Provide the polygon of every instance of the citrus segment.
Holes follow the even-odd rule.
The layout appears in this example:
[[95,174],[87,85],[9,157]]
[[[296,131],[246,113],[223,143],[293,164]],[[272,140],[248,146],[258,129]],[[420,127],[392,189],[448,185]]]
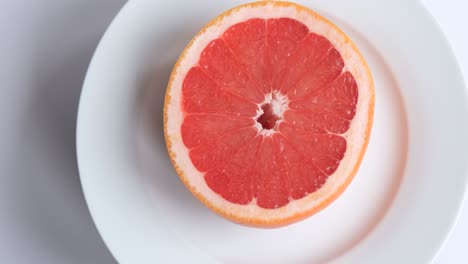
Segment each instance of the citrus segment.
[[[199,67],[193,67],[187,74],[183,86],[183,111],[187,113],[205,113],[224,114],[242,116],[251,116],[256,114],[257,106],[242,96],[233,93],[226,89],[224,89],[207,76]],[[212,99],[216,97],[216,101]]]
[[283,71],[289,57],[296,49],[301,40],[305,38],[309,31],[305,25],[296,20],[288,18],[275,18],[266,20],[267,44],[267,65],[270,78],[270,87],[269,92],[272,88],[277,89],[272,87],[278,84],[281,77],[281,71]]
[[285,122],[293,124],[307,131],[317,134],[324,134],[328,133],[341,134],[345,133],[349,128],[350,124],[350,120],[345,119],[341,117],[334,113],[330,113],[303,111],[298,111],[290,110],[285,113],[284,118]]
[[256,123],[253,119],[245,117],[239,117],[223,115],[209,114],[191,114],[186,116],[181,128],[184,144],[190,149],[200,145],[216,138],[219,138],[240,128],[251,127]]
[[266,24],[264,19],[255,18],[232,26],[223,34],[222,38],[241,63],[243,64],[246,70],[250,75],[258,84],[261,90],[265,92],[270,90],[269,79],[267,73],[267,68],[265,63],[266,55]]
[[247,204],[251,202],[253,198],[253,181],[254,163],[248,161],[256,160],[256,154],[262,137],[257,137],[249,144],[245,145],[235,154],[232,157],[225,166],[221,166],[207,172],[205,176],[205,179],[209,187],[213,189],[217,193],[218,193],[225,199],[231,202],[239,204]]
[[315,67],[308,67],[305,71],[301,77],[295,84],[288,86],[283,86],[283,92],[287,94],[288,98],[291,100],[315,92],[329,84],[339,76],[342,72],[344,65],[343,59],[336,49],[332,48],[326,55]]
[[303,40],[298,43],[296,49],[288,56],[283,69],[280,73],[280,76],[278,84],[282,93],[286,94],[291,89],[293,85],[301,79],[304,75],[307,72],[315,69],[320,62],[325,58],[332,47],[331,43],[325,38],[313,33],[308,33]]
[[264,137],[257,151],[255,169],[253,173],[253,187],[257,205],[263,208],[277,208],[286,205],[289,201],[289,191],[287,187],[287,181],[285,178],[284,170],[278,160],[277,153],[272,137]]
[[283,135],[274,136],[275,144],[279,147],[277,152],[282,159],[283,165],[289,173],[288,182],[289,194],[292,199],[298,199],[302,198],[308,194],[313,192],[322,186],[327,178],[325,174],[321,171],[311,162],[305,158],[294,148],[293,148]]
[[353,77],[349,72],[345,72],[336,79],[325,89],[321,90],[316,93],[312,93],[292,101],[288,104],[290,108],[296,110],[304,110],[316,113],[324,112],[334,114],[342,118],[349,120],[353,119],[355,114],[358,95],[357,85]]
[[222,166],[246,144],[248,144],[256,135],[255,129],[251,128],[240,128],[222,136],[208,141],[201,145],[194,148],[190,149],[190,157],[193,164],[201,173],[217,167]]
[[215,39],[202,51],[199,62],[200,67],[204,73],[221,87],[229,90],[256,103],[261,101],[263,98],[263,94],[261,94],[257,83],[251,78],[249,76],[242,65],[227,45],[223,39]]

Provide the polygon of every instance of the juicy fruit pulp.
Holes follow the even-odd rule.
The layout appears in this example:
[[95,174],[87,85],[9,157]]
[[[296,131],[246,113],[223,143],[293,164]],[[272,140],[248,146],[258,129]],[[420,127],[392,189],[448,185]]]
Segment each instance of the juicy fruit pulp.
[[201,53],[198,63],[190,68],[183,82],[182,91],[182,108],[184,115],[181,132],[183,142],[188,149],[191,161],[197,170],[203,173],[205,182],[213,191],[232,203],[239,204],[255,203],[260,207],[269,209],[278,208],[318,190],[337,169],[347,149],[347,143],[344,137],[355,114],[358,95],[358,88],[354,78],[346,69],[341,55],[326,38],[309,31],[305,24],[290,18],[276,18],[266,19],[254,18],[231,26],[220,36],[209,43]]

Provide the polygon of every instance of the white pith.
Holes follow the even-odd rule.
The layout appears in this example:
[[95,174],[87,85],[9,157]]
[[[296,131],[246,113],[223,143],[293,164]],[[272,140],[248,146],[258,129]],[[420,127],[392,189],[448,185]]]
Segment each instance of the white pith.
[[[294,216],[299,212],[310,210],[316,207],[342,186],[358,161],[361,152],[365,145],[365,137],[369,124],[369,106],[372,99],[372,81],[366,69],[367,67],[351,44],[342,34],[329,24],[305,11],[298,9],[293,6],[259,5],[240,8],[226,16],[205,30],[187,49],[184,57],[180,60],[171,84],[166,107],[167,122],[165,127],[167,139],[176,165],[186,178],[186,183],[191,187],[192,191],[196,192],[211,203],[219,211],[226,211],[240,218],[247,219],[251,218],[262,219],[266,222],[272,222]],[[344,59],[345,67],[354,77],[359,89],[359,95],[356,107],[356,115],[351,123],[349,130],[343,135],[347,141],[347,149],[345,155],[336,171],[330,176],[322,188],[298,200],[293,200],[285,206],[275,209],[265,209],[258,206],[255,199],[248,205],[241,205],[229,202],[213,191],[207,185],[202,174],[195,168],[190,159],[188,150],[182,140],[180,127],[183,121],[184,115],[181,110],[182,83],[189,69],[197,63],[201,52],[208,44],[212,40],[220,36],[228,28],[232,25],[253,18],[279,18],[286,17],[298,20],[307,26],[310,31],[328,38]],[[285,104],[277,103],[273,110],[282,115],[285,109],[281,108]],[[267,136],[268,132],[261,132]]]

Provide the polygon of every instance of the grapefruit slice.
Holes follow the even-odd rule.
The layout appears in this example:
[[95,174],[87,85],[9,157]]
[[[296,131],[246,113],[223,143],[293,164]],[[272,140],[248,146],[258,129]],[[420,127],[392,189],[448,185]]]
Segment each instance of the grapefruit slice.
[[311,10],[290,2],[265,1],[241,5],[225,12],[206,25],[189,43],[174,66],[167,89],[164,108],[164,132],[170,158],[182,182],[202,203],[225,218],[243,224],[264,227],[275,227],[289,224],[311,215],[328,205],[342,193],[357,172],[369,140],[374,108],[374,88],[369,68],[353,42],[334,24]]

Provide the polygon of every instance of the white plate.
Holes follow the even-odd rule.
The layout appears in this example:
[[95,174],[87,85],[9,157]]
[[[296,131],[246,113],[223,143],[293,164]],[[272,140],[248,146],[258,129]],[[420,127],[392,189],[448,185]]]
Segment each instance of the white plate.
[[357,177],[341,197],[326,209],[304,221],[281,229],[267,230],[240,226],[222,219],[201,205],[180,182],[168,159],[163,139],[162,118],[163,95],[172,66],[185,45],[204,24],[221,12],[244,1],[197,0],[193,1],[130,1],[117,16],[102,39],[90,66],[83,89],[79,111],[77,135],[78,160],[83,188],[93,218],[105,242],[120,263],[377,263],[426,263],[432,260],[452,227],[466,190],[468,150],[467,98],[461,73],[447,42],[431,17],[418,1],[333,0],[321,1],[298,1],[335,21],[357,44],[368,61],[375,79],[376,95],[375,121],[369,148]]

